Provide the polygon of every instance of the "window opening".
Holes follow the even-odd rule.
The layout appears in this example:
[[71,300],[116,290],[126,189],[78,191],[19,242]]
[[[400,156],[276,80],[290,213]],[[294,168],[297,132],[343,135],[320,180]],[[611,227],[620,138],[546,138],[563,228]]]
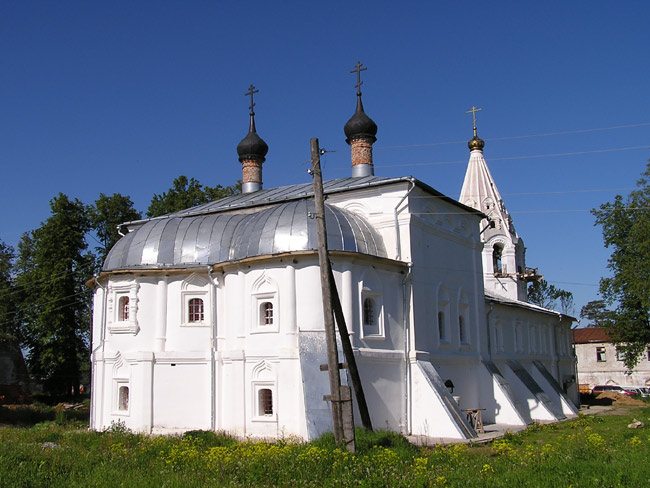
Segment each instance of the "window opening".
[[438,323],[439,337],[441,341],[445,341],[446,339],[445,329],[444,322],[444,312],[439,310],[438,315]]
[[202,299],[198,298],[191,298],[188,303],[188,312],[189,322],[202,322],[204,319],[204,304]]
[[273,397],[271,389],[264,388],[266,389],[260,389],[258,394],[259,400],[259,415],[273,415]]
[[118,408],[120,411],[124,411],[128,410],[129,402],[129,386],[120,386],[118,392]]
[[616,352],[616,357],[618,361],[625,361],[626,357],[626,355],[624,352],[617,349]]
[[503,247],[499,244],[495,244],[493,248],[493,270],[495,274],[502,274],[503,270],[502,269],[502,259]]
[[123,296],[119,298],[119,321],[128,321],[129,319],[129,301],[130,301],[128,296]]
[[363,321],[364,325],[368,326],[372,326],[376,325],[375,316],[375,306],[373,298],[365,298],[363,305]]
[[273,304],[270,302],[263,302],[261,305],[261,325],[273,325]]
[[458,317],[459,331],[459,338],[461,343],[463,344],[467,343],[467,341],[465,325],[464,317],[462,315]]
[[605,362],[606,360],[606,351],[605,347],[596,347],[596,356],[597,362]]

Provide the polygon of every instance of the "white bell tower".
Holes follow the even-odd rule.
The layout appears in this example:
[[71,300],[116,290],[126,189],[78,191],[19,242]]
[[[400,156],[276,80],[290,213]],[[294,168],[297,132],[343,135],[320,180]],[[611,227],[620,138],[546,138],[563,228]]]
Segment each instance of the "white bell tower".
[[483,154],[484,141],[477,136],[476,113],[480,108],[473,107],[466,113],[473,113],[474,136],[468,143],[470,154],[468,166],[460,196],[458,201],[489,216],[481,222],[481,239],[484,244],[482,255],[485,291],[506,298],[527,302],[527,282],[537,277],[536,270],[527,269],[525,265],[525,249],[523,241],[517,234],[511,217],[508,212],[492,177]]

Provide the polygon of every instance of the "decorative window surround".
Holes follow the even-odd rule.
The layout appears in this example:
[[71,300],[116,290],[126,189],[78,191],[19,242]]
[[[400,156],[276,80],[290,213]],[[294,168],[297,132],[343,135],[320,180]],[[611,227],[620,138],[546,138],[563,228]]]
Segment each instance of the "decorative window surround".
[[262,361],[253,368],[251,376],[252,380],[251,384],[252,388],[252,399],[251,404],[252,410],[252,416],[251,420],[254,422],[278,422],[278,410],[277,391],[275,377],[275,372],[271,365],[266,361]]
[[117,282],[109,285],[108,294],[108,331],[112,334],[129,334],[136,335],[141,330],[137,322],[138,298],[137,293],[140,285],[134,279],[133,281]]
[[252,334],[267,333],[275,333],[279,332],[280,315],[279,311],[278,288],[274,281],[264,274],[256,280],[252,287],[252,311],[253,309],[251,332]]
[[131,394],[129,380],[123,378],[113,379],[113,415],[128,416],[130,415]]
[[[211,325],[211,305],[209,289],[209,280],[194,273],[185,279],[181,285],[181,327],[207,327]],[[201,303],[196,301],[201,299],[202,305],[202,314],[200,307]]]

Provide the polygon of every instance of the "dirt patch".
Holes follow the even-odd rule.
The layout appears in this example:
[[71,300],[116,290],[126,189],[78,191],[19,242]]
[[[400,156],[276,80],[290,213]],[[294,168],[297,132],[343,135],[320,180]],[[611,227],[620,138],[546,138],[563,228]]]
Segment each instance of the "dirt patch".
[[642,400],[634,398],[615,392],[604,392],[596,396],[597,400],[607,399],[611,400],[615,406],[623,406],[638,407],[647,405],[647,403]]

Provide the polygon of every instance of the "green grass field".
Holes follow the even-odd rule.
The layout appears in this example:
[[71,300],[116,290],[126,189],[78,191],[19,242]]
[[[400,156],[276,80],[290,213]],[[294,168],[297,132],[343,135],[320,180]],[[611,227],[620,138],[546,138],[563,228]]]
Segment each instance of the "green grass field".
[[[536,425],[521,433],[509,435],[486,445],[464,445],[414,447],[398,435],[386,432],[369,433],[357,431],[358,453],[350,454],[336,447],[330,435],[310,443],[301,443],[289,438],[273,443],[257,442],[239,442],[223,434],[199,431],[187,433],[183,436],[148,436],[129,433],[118,424],[104,433],[90,432],[78,412],[55,413],[54,418],[26,427],[6,426],[7,423],[35,423],[39,415],[25,411],[9,411],[0,408],[0,458],[0,487],[87,487],[94,486],[119,487],[287,486],[442,487],[507,487],[530,486],[553,487],[638,487],[650,485],[650,407],[617,410],[614,414],[586,416],[558,424]],[[648,428],[627,429],[634,417],[646,423]],[[48,419],[47,409],[40,413]]]

